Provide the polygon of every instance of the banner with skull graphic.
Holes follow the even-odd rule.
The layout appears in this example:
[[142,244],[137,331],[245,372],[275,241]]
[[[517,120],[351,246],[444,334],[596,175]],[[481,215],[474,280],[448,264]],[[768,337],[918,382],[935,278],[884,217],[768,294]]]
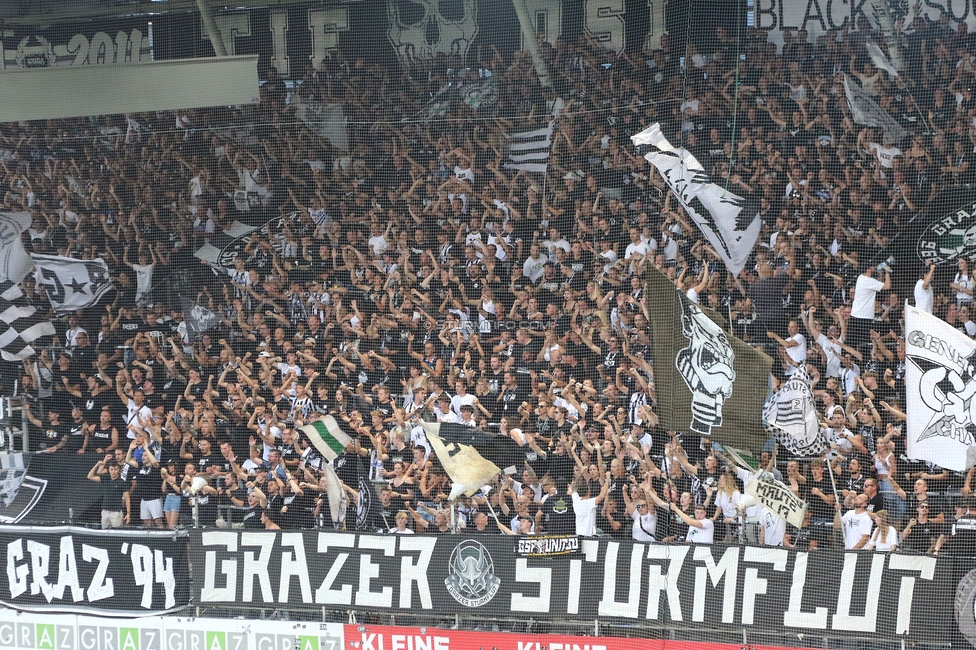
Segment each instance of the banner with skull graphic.
[[976,342],[941,319],[905,304],[906,403],[908,416],[906,445],[908,458],[928,461],[953,471],[962,472],[976,464],[976,423],[976,402],[973,398],[976,393]]
[[724,319],[710,309],[695,304],[668,279],[652,267],[649,271],[648,294],[653,297],[650,322],[654,350],[656,395],[661,426],[666,429],[699,434],[721,444],[758,451],[768,439],[763,426],[763,405],[767,393],[771,358],[723,330]]

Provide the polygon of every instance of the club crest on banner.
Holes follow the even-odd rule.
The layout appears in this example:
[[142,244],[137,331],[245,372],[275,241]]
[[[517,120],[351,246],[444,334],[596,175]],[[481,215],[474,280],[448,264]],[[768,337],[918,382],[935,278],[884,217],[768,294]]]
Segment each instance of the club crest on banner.
[[453,598],[466,607],[479,607],[492,601],[500,586],[501,580],[495,575],[492,557],[485,546],[474,540],[465,540],[456,546],[451,554],[448,566],[449,575],[445,582],[447,590]]

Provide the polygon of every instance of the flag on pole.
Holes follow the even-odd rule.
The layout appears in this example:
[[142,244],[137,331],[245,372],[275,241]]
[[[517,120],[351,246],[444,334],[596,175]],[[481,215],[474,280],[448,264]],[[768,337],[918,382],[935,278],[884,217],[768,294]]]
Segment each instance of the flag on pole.
[[98,302],[101,297],[112,288],[108,267],[102,259],[82,260],[66,257],[38,255],[31,255],[35,265],[35,275],[37,283],[44,286],[51,305],[58,313],[69,312],[88,307]]
[[507,162],[503,164],[504,168],[531,172],[546,173],[553,141],[554,122],[550,121],[545,127],[504,136],[509,140]]
[[845,75],[844,80],[845,93],[851,109],[853,118],[856,123],[883,129],[885,134],[892,143],[896,143],[902,140],[908,133],[892,116],[885,111],[855,82]]
[[32,343],[43,336],[52,336],[56,333],[53,324],[38,312],[21,290],[19,283],[33,270],[33,262],[23,246],[21,235],[30,225],[31,218],[28,212],[14,213],[0,213],[0,355],[6,361],[21,361],[35,354]]
[[813,457],[821,455],[826,448],[827,442],[821,432],[812,386],[805,364],[800,364],[793,375],[780,385],[779,389],[766,403],[763,412],[767,432],[777,438],[781,445],[795,457]]
[[41,315],[25,296],[18,285],[4,280],[0,285],[0,354],[5,361],[22,361],[35,353],[32,343],[42,337],[55,335],[55,328],[48,318]]
[[334,525],[338,526],[345,518],[348,505],[348,498],[343,488],[342,483],[331,464],[327,463],[322,463],[322,471],[326,484],[326,493],[328,500],[330,518]]
[[758,199],[742,197],[713,182],[699,161],[686,149],[675,149],[662,133],[658,122],[630,138],[639,149],[648,151],[644,156],[658,171],[666,181],[675,196],[733,275],[738,275],[745,266],[759,236],[762,224],[759,214]]
[[345,151],[349,150],[348,136],[346,125],[346,118],[341,104],[329,104],[306,98],[302,98],[296,93],[294,101],[296,108],[295,114],[298,119],[305,123],[322,138],[328,141],[337,148]]
[[761,425],[762,409],[768,389],[768,376],[772,361],[769,357],[723,330],[724,319],[713,311],[694,303],[668,279],[654,268],[649,266],[648,295],[654,296],[655,308],[651,310],[650,327],[655,356],[655,382],[660,423],[665,430],[690,431],[709,438],[714,442],[755,451],[762,448],[768,438]]
[[879,46],[872,42],[868,42],[866,47],[870,57],[875,67],[885,70],[892,78],[900,76],[898,71],[889,59],[882,51]]
[[[463,494],[470,497],[502,471],[495,463],[484,457],[473,445],[453,441],[449,439],[457,433],[445,424],[425,421],[422,425],[431,448],[453,483],[452,491],[449,498],[453,501]],[[443,430],[447,437],[441,438],[439,433]],[[471,427],[463,427],[472,429],[477,430]]]
[[8,280],[14,283],[20,283],[30,272],[33,268],[33,264],[24,247],[21,235],[32,223],[31,215],[27,212],[0,212],[0,280]]
[[219,325],[220,319],[218,315],[211,310],[193,302],[182,296],[180,296],[181,305],[188,332],[194,335],[198,335],[215,328]]
[[947,323],[906,303],[905,308],[906,399],[907,413],[906,451],[909,459],[928,461],[952,471],[963,472],[976,464],[976,420],[972,413],[976,388],[976,342]]
[[313,421],[301,428],[301,432],[305,435],[322,456],[330,462],[345,451],[346,447],[354,442],[354,437],[347,433],[333,416],[329,415]]
[[460,90],[462,101],[474,110],[477,111],[484,107],[493,106],[497,101],[499,96],[499,92],[495,78],[491,78],[472,83],[465,83]]

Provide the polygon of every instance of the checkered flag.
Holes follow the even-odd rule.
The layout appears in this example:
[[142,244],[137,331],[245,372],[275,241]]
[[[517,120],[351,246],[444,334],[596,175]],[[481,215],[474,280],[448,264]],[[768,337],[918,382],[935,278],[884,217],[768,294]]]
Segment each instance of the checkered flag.
[[38,313],[35,307],[29,303],[20,286],[9,281],[0,282],[0,355],[6,361],[21,361],[33,355],[35,351],[32,345],[38,338],[55,335],[55,328],[47,318]]

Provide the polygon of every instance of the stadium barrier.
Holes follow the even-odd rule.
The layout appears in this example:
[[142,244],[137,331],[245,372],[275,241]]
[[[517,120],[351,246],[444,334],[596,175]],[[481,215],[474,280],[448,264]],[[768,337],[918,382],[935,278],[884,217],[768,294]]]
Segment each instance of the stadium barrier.
[[[0,548],[6,548],[6,571],[0,573],[0,603],[12,609],[38,613],[68,613],[116,617],[142,617],[176,611],[256,616],[254,610],[307,618],[374,623],[425,617],[434,625],[449,626],[465,620],[506,621],[536,622],[551,630],[569,621],[659,639],[679,631],[708,630],[717,641],[766,635],[791,646],[807,637],[967,647],[975,639],[976,558],[833,551],[806,552],[751,546],[652,545],[596,539],[525,544],[504,536],[403,536],[311,531],[289,532],[194,530],[189,532],[101,531],[80,528],[4,526],[0,531]],[[391,644],[373,650],[395,650]]]

